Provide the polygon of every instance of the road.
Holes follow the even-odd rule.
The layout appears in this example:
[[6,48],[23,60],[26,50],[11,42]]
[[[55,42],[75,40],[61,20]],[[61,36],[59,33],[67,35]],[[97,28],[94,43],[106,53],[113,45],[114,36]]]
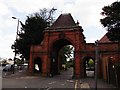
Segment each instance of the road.
[[72,74],[71,69],[73,68],[70,68],[66,73],[65,71],[60,74],[61,75],[57,75],[53,77],[49,77],[45,78],[47,77],[35,76],[21,76],[17,77],[19,76],[15,77],[4,77],[3,80],[2,87],[5,88],[76,88],[76,82],[79,82],[73,79],[72,78]]
[[[94,78],[82,79],[72,79],[72,74],[73,74],[72,70],[73,72],[72,68],[68,69],[70,70],[64,71],[59,75],[57,75],[53,77],[42,77],[37,75],[35,76],[30,76],[21,74],[22,72],[23,71],[18,72],[13,75],[7,77],[3,77],[2,80],[2,88],[15,88],[14,90],[16,90],[16,88],[22,88],[21,90],[26,89],[30,90],[31,87],[32,89],[33,90],[34,88],[38,88],[34,90],[41,90],[42,87],[42,90],[56,90],[57,87],[57,89],[59,88],[66,90],[66,89],[73,90],[79,90],[81,88],[81,90],[82,90],[82,88],[86,88],[83,90],[91,88],[94,88],[95,83],[94,82]],[[98,88],[102,87],[103,88],[114,88],[113,86],[109,85],[106,83],[102,81],[98,82],[98,85],[99,83]],[[5,90],[7,89],[2,89]],[[12,90],[14,89],[9,89]]]

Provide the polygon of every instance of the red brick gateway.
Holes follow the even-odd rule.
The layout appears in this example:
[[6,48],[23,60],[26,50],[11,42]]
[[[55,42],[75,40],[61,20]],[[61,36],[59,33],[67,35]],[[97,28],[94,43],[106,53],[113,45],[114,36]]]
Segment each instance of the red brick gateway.
[[[39,63],[41,75],[44,76],[57,75],[55,74],[59,73],[59,66],[60,60],[58,54],[59,50],[64,46],[69,45],[73,45],[75,49],[74,54],[74,65],[73,76],[77,78],[86,77],[85,68],[85,63],[86,59],[90,58],[94,60],[95,60],[95,44],[93,43],[86,43],[85,38],[83,32],[83,30],[81,26],[79,26],[79,23],[75,23],[70,13],[66,14],[61,14],[51,27],[46,28],[46,29],[44,32],[44,38],[43,42],[39,45],[37,45],[31,46],[30,55],[29,68],[29,72],[32,74],[34,74],[35,63]],[[112,60],[113,63],[117,61],[118,55],[118,43],[109,41],[105,34],[98,42],[99,42],[98,51],[99,49],[99,54],[98,69],[98,73],[99,77],[104,77],[102,78],[107,79],[107,72],[108,64],[109,60]]]

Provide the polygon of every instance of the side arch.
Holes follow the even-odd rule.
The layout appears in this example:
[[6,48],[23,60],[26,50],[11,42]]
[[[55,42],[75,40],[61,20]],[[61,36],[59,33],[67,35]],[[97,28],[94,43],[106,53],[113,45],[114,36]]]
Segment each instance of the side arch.
[[34,73],[42,73],[42,59],[39,57],[35,57],[34,60]]
[[95,71],[95,57],[91,56],[85,56],[84,58],[83,56],[82,63],[84,75],[84,77],[94,77]]

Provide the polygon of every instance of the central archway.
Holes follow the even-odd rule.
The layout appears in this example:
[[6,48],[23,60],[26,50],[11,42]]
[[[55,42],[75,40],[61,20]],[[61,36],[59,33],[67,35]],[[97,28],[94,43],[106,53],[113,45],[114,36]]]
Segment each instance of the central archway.
[[[64,46],[68,45],[72,45],[73,47],[73,45],[69,40],[65,39],[61,39],[57,40],[53,43],[51,47],[50,54],[51,65],[50,72],[52,76],[56,75],[60,73],[61,66],[62,64],[61,65],[62,60],[60,60],[59,56],[59,52]],[[73,71],[74,73],[74,70]]]

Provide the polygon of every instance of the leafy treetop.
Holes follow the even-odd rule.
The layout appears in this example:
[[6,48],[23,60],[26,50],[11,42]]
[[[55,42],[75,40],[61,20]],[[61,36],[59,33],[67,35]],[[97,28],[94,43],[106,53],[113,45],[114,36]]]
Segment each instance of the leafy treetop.
[[109,40],[114,41],[119,41],[120,43],[120,2],[118,1],[115,2],[110,5],[106,6],[105,6],[102,8],[103,12],[102,10],[101,15],[105,16],[104,17],[103,19],[100,19],[101,24],[107,29],[108,33],[106,34],[109,39]]

